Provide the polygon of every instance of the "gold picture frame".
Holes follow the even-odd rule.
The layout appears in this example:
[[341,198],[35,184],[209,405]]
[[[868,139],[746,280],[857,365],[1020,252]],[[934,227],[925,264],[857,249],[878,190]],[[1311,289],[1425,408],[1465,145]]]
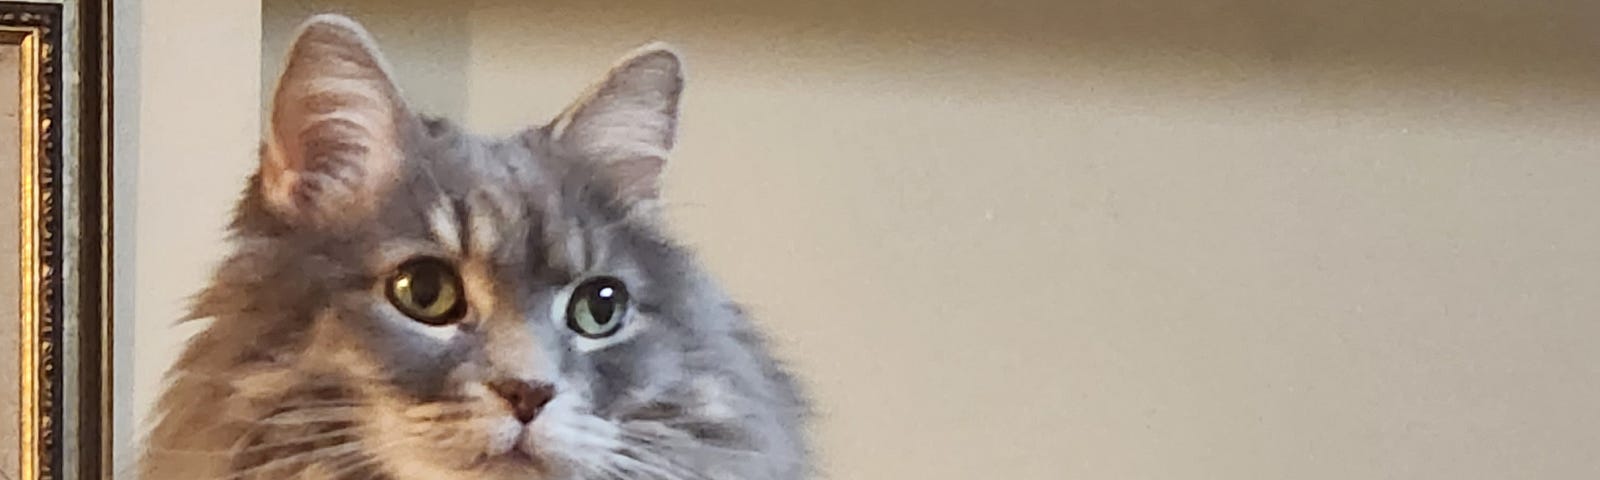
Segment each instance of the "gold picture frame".
[[61,467],[64,314],[63,289],[63,162],[60,126],[62,111],[60,58],[62,17],[61,5],[0,2],[0,117],[16,122],[0,134],[0,178],[6,178],[4,198],[14,202],[15,216],[0,220],[3,229],[16,232],[0,244],[12,243],[0,257],[17,268],[16,283],[0,282],[0,288],[16,294],[15,306],[16,328],[0,330],[0,338],[18,353],[3,370],[13,372],[18,389],[15,403],[0,402],[19,422],[0,427],[0,451],[14,449],[19,455],[0,461],[0,474],[12,478],[32,480],[58,477]]
[[15,422],[0,422],[0,477],[18,480],[109,478],[110,360],[110,178],[110,0],[66,1],[59,3],[0,2],[0,91],[0,120],[16,123],[0,127],[0,190],[0,203],[11,202],[14,212],[0,215],[0,263],[9,263],[18,275],[0,277],[0,289],[17,300],[1,308],[19,321],[0,331],[0,349],[18,352],[15,356],[0,355],[0,376],[11,376],[18,390],[0,396],[0,406]]

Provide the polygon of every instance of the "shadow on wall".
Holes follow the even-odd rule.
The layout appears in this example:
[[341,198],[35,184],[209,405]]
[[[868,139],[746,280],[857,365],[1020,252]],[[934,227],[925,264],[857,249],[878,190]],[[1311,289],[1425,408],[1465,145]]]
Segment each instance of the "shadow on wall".
[[957,98],[973,92],[973,82],[1013,81],[1019,85],[1077,84],[1085,77],[1117,77],[1092,87],[1102,96],[1159,97],[1274,115],[1414,112],[1417,120],[1458,121],[1467,107],[1474,117],[1499,113],[1506,122],[1539,122],[1552,131],[1586,134],[1581,117],[1563,112],[1600,110],[1600,64],[1592,56],[1600,39],[1589,33],[1600,18],[1600,3],[1577,0],[1312,0],[1292,2],[1261,0],[1024,0],[1008,2],[965,0],[825,0],[810,2],[717,0],[563,1],[481,0],[459,3],[412,0],[264,0],[263,88],[270,90],[293,25],[314,12],[348,13],[368,24],[387,49],[411,100],[423,111],[460,119],[476,119],[470,87],[473,73],[495,75],[493,65],[561,57],[568,44],[522,45],[516,58],[479,58],[507,52],[473,49],[475,25],[496,29],[518,21],[544,38],[562,38],[579,46],[614,45],[619,51],[643,39],[705,36],[691,55],[749,59],[752,72],[786,72],[785,58],[832,56],[832,75],[894,76]]

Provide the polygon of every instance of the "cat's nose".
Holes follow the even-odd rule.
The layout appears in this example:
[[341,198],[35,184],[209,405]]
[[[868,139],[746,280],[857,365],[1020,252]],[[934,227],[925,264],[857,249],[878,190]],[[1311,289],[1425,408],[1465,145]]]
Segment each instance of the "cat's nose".
[[488,387],[497,394],[508,402],[518,420],[524,423],[531,422],[554,397],[555,391],[552,385],[542,382],[511,379],[501,379],[489,383]]

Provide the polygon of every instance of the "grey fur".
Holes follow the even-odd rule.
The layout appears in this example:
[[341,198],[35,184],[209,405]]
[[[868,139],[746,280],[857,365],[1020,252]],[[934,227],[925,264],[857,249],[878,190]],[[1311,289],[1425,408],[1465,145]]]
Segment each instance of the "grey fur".
[[[403,158],[393,177],[364,179],[362,171],[328,174],[343,182],[382,182],[370,212],[341,208],[349,218],[336,221],[298,219],[293,207],[274,206],[267,190],[280,187],[262,180],[272,165],[264,151],[263,172],[251,178],[231,227],[234,252],[219,266],[212,283],[196,300],[191,317],[212,322],[187,347],[169,374],[138,467],[143,479],[423,479],[529,479],[793,480],[811,476],[804,428],[808,409],[794,379],[769,354],[760,333],[687,251],[664,236],[648,195],[626,188],[643,170],[616,170],[607,150],[571,145],[558,132],[572,116],[501,139],[465,134],[447,121],[414,116],[402,107],[396,113]],[[421,334],[378,293],[392,259],[448,250],[450,242],[462,244],[456,261],[482,266],[479,288],[465,327],[445,338]],[[581,346],[552,314],[564,287],[596,273],[623,278],[636,300],[635,334],[607,346]],[[485,430],[504,425],[505,407],[465,393],[472,385],[506,373],[529,372],[557,385],[557,400],[528,428],[538,454],[518,462],[487,458]],[[675,129],[677,81],[653,99],[668,99],[666,126]],[[460,237],[439,239],[432,215],[442,210]],[[318,16],[323,28],[354,28],[355,38],[366,38],[349,20]],[[292,192],[316,203],[330,188]],[[610,98],[602,83],[597,101]]]

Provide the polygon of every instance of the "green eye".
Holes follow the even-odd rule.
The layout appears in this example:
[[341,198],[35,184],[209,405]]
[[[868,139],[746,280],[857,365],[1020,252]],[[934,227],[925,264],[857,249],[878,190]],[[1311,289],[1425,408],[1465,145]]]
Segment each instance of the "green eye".
[[573,291],[566,309],[566,322],[568,327],[579,335],[590,338],[604,338],[617,333],[622,325],[622,320],[629,306],[630,297],[623,282],[613,277],[595,277],[580,283]]
[[440,259],[427,257],[410,260],[401,265],[387,284],[387,296],[391,303],[404,314],[420,322],[431,325],[445,325],[458,320],[464,315],[466,308],[461,279],[451,265]]

